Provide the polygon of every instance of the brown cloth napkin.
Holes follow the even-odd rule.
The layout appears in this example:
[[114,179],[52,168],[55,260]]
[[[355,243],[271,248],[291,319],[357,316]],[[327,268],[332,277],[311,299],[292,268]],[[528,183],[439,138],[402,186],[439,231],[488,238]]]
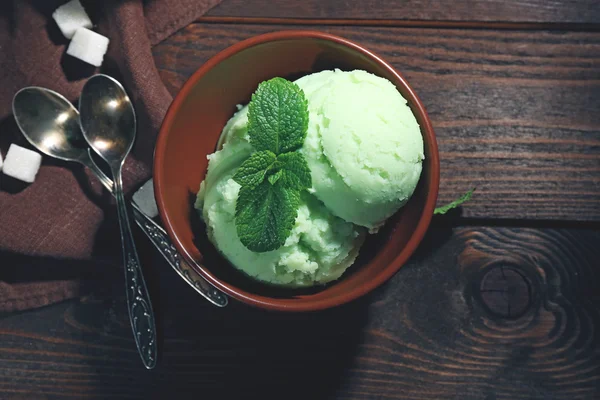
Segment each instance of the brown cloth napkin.
[[[108,232],[102,229],[105,213],[114,213],[98,182],[81,167],[45,158],[34,184],[22,187],[4,176],[0,177],[0,313],[38,307],[81,295],[86,291],[85,282],[106,276],[107,267],[119,263],[121,250],[116,230]],[[221,0],[115,0],[105,1],[81,0],[95,24],[94,30],[110,38],[109,50],[100,71],[115,77],[123,83],[136,108],[138,127],[136,143],[124,171],[125,189],[130,190],[150,177],[153,151],[157,131],[172,98],[159,78],[150,47],[196,19]],[[5,155],[10,143],[27,144],[16,127],[11,109],[13,95],[21,88],[32,85],[46,87],[61,93],[75,104],[86,78],[99,71],[65,54],[68,41],[62,35],[51,17],[52,12],[65,0],[14,0],[0,3],[0,152]]]

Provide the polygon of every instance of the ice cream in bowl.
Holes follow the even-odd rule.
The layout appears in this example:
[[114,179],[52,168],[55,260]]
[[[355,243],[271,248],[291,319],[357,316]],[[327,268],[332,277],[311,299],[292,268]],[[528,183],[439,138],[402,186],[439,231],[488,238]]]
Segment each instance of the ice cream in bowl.
[[162,221],[182,256],[206,279],[233,298],[257,307],[287,311],[309,311],[334,307],[360,297],[385,282],[400,269],[421,242],[432,216],[439,186],[439,163],[435,136],[424,107],[402,76],[381,58],[349,40],[319,32],[285,31],[258,36],[239,43],[217,54],[191,76],[173,102],[162,125],[156,146],[154,169],[155,193]]

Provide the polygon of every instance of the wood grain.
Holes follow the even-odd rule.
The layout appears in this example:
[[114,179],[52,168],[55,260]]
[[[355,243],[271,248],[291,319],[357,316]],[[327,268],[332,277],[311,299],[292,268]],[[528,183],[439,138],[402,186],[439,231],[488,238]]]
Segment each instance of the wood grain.
[[[600,233],[589,230],[500,228],[451,228],[438,223],[429,233],[417,254],[392,280],[369,297],[328,312],[297,315],[286,315],[250,309],[234,301],[226,310],[209,306],[166,267],[160,264],[160,291],[156,295],[163,356],[156,371],[144,371],[132,340],[120,282],[114,282],[114,296],[94,297],[0,319],[0,399],[198,399],[229,399],[250,398],[279,399],[539,399],[592,400],[600,396],[600,355],[598,329],[600,322],[600,270],[594,261],[600,257]],[[515,300],[527,305],[520,316],[500,316],[481,302],[482,278],[492,271],[516,271],[525,277],[531,289],[529,301]],[[485,283],[485,291],[496,290],[510,296],[514,286],[500,274]]]
[[303,18],[256,17],[216,16],[204,15],[196,19],[197,23],[255,24],[264,25],[293,25],[302,26],[309,30],[311,26],[326,25],[330,26],[385,27],[424,28],[443,29],[465,29],[488,30],[510,30],[531,31],[550,30],[582,32],[600,32],[600,24],[594,23],[569,23],[547,22],[517,22],[495,21],[460,21],[418,20],[380,19],[355,19]]
[[256,0],[225,0],[206,15],[213,17],[245,17],[345,19],[424,20],[447,21],[495,21],[573,23],[598,23],[600,19],[600,8],[595,0],[458,0],[454,1],[410,0],[397,1],[391,0],[348,0],[342,1],[328,0],[282,1]]
[[[352,39],[384,57],[406,77],[424,102],[437,133],[441,162],[440,204],[451,201],[471,187],[477,187],[476,195],[464,209],[463,216],[479,218],[503,218],[543,220],[600,221],[600,112],[600,33],[573,32],[483,31],[452,29],[424,29],[320,26],[316,28]],[[173,94],[198,67],[217,52],[245,38],[274,30],[295,28],[292,26],[232,25],[222,24],[193,24],[154,48],[154,54],[161,76]]]

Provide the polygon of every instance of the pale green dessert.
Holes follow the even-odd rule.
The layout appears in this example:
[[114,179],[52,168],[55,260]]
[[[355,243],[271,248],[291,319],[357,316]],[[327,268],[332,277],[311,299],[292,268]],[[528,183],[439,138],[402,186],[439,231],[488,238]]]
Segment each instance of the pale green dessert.
[[325,283],[339,278],[354,261],[366,234],[366,228],[375,229],[409,200],[418,182],[423,162],[423,141],[418,124],[406,101],[389,81],[363,71],[344,72],[337,70],[308,75],[296,81],[308,101],[309,121],[307,135],[301,150],[310,168],[313,187],[303,193],[294,228],[282,247],[272,251],[254,252],[243,245],[236,232],[235,213],[240,185],[232,179],[238,167],[254,153],[248,134],[248,107],[243,107],[229,120],[222,133],[218,146],[220,150],[208,156],[209,164],[206,179],[202,182],[196,205],[206,223],[209,239],[225,257],[238,269],[258,280],[274,284],[299,287]]
[[221,150],[209,156],[209,165],[206,178],[203,182],[196,202],[196,208],[200,210],[207,227],[208,236],[211,241],[230,263],[248,275],[263,282],[294,287],[310,286],[326,283],[339,278],[354,261],[366,234],[365,230],[334,216],[318,199],[308,193],[303,195],[294,227],[284,246],[276,250],[260,253],[251,251],[244,246],[238,238],[235,223],[235,206],[240,186],[232,178],[235,171],[252,152],[247,135],[247,108],[245,107],[231,118],[221,134],[224,144]]
[[423,141],[419,126],[406,101],[391,82],[364,71],[344,72],[337,70],[308,75],[295,82],[303,90],[308,100],[309,116],[309,127],[303,150],[312,174],[313,192],[333,213],[347,221],[370,228],[376,228],[405,204],[412,195],[420,178],[424,156]]

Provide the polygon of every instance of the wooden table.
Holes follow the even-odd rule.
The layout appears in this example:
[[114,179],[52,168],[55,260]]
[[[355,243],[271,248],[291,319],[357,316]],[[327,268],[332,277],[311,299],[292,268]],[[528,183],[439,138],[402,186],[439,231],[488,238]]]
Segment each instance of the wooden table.
[[209,14],[153,48],[161,76],[174,94],[189,75],[217,51],[251,36],[280,29],[315,29],[347,37],[382,55],[407,77],[427,107],[438,136],[441,162],[440,204],[450,201],[474,185],[478,192],[457,216],[436,217],[419,251],[393,279],[368,297],[337,309],[314,314],[286,315],[255,310],[233,301],[225,310],[209,306],[165,265],[156,260],[153,285],[160,328],[162,356],[158,369],[145,372],[136,352],[125,311],[121,282],[117,282],[104,293],[34,311],[3,317],[0,321],[0,399],[247,399],[600,399],[600,24],[600,5],[594,0],[457,0],[453,1],[317,0],[226,0]]

